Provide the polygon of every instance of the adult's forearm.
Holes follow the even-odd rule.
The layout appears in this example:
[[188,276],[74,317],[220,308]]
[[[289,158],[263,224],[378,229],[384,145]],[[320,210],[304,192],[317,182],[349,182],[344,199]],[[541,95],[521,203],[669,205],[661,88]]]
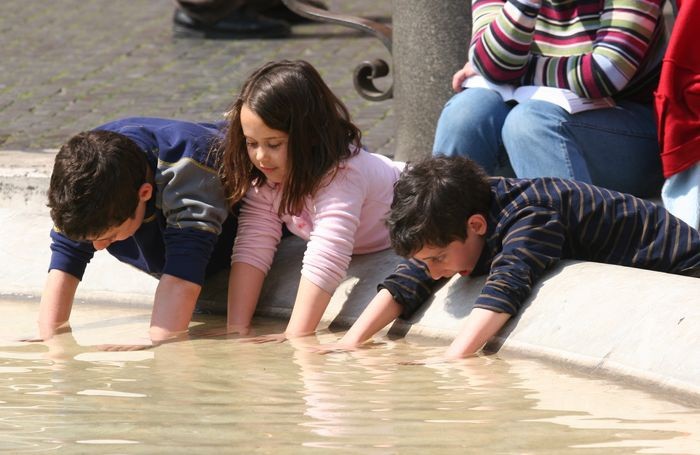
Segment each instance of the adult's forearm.
[[512,2],[490,1],[475,2],[473,12],[473,34],[470,50],[470,59],[478,73],[494,83],[518,83],[527,70],[531,52],[531,44],[534,34],[538,8],[525,2]]

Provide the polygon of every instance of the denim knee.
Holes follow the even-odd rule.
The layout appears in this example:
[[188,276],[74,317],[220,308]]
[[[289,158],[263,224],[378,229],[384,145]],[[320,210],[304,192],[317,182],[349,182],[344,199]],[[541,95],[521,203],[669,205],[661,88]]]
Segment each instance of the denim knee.
[[440,154],[450,156],[464,156],[472,159],[484,167],[488,173],[492,173],[499,165],[499,154],[503,154],[500,138],[500,129],[510,108],[497,93],[485,89],[473,88],[463,91],[453,96],[444,107],[437,124],[433,151],[434,155]]
[[586,180],[587,171],[585,163],[563,127],[569,115],[563,108],[547,102],[532,100],[518,105],[512,109],[505,121],[502,131],[502,140],[516,175],[523,178],[545,177],[578,178]]
[[563,109],[550,103],[539,101],[529,101],[517,105],[512,109],[506,118],[501,133],[503,142],[506,146],[510,143],[517,143],[521,146],[527,146],[530,148],[541,146],[543,139],[551,139],[552,135],[557,135],[561,124],[567,119],[561,114],[566,112]]

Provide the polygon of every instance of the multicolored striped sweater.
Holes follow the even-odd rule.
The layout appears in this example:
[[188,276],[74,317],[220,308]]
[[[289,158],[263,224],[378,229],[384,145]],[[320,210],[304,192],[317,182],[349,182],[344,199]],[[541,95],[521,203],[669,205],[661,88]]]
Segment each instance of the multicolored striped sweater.
[[568,89],[585,98],[597,98],[610,96],[650,101],[657,82],[661,63],[667,42],[662,11],[664,0],[540,0],[472,0],[472,39],[469,52],[470,60],[477,71],[491,82],[524,85],[548,86]]
[[[600,262],[700,277],[700,233],[673,216],[662,207],[642,199],[580,182],[553,178],[529,179],[490,178],[492,198],[485,246],[472,275],[488,274],[488,278],[474,306],[513,315],[517,313],[530,293],[533,285],[549,267],[565,258]],[[436,282],[428,274],[424,264],[411,258],[399,264],[394,274],[388,277],[379,287],[387,289],[403,308],[402,317],[410,317],[429,297]]]

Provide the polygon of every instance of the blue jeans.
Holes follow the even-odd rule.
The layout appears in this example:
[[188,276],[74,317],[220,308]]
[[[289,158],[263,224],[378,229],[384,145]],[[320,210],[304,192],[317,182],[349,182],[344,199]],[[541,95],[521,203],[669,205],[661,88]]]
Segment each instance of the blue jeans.
[[549,176],[574,179],[643,197],[658,196],[663,181],[654,116],[653,107],[621,100],[616,107],[570,114],[560,107],[547,102],[534,100],[515,105],[503,102],[499,94],[487,89],[471,88],[454,95],[445,105],[437,125],[433,154],[460,155],[476,160],[490,175],[502,175],[528,178]]

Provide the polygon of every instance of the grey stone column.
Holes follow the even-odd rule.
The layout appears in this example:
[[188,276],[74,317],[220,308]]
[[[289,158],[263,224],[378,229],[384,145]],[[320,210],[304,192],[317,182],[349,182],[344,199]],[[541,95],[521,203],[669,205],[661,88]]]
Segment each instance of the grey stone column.
[[393,40],[394,104],[396,123],[396,160],[408,160],[426,156],[431,153],[436,123],[443,106],[452,94],[451,85],[452,75],[466,62],[471,26],[470,0],[393,0]]

